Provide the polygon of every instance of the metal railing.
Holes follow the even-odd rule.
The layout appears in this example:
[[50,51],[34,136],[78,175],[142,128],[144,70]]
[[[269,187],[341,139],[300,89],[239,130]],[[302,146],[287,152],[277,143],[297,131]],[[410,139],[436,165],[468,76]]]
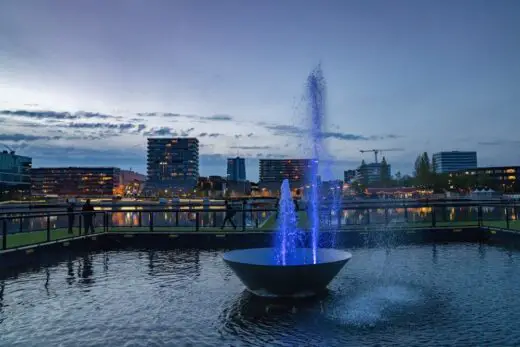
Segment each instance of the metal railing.
[[[371,204],[366,203],[346,206],[342,207],[339,213],[332,213],[327,208],[320,212],[320,223],[322,228],[345,231],[358,228],[427,228],[483,226],[520,230],[520,207],[512,204],[471,204],[429,203],[408,205],[398,204],[386,204],[376,201]],[[228,230],[247,231],[272,231],[277,228],[276,209],[263,207],[235,209],[235,214],[232,218],[235,228],[231,224],[222,225],[227,211],[221,207],[217,209],[206,206],[198,209],[193,207],[160,205],[153,208],[137,206],[132,210],[105,209],[96,211],[93,221],[94,233],[121,232],[196,232]],[[0,216],[1,246],[2,250],[77,237],[85,235],[85,218],[82,212],[73,213],[50,211],[45,213],[23,212]],[[299,229],[308,229],[308,218],[305,209],[297,212]]]

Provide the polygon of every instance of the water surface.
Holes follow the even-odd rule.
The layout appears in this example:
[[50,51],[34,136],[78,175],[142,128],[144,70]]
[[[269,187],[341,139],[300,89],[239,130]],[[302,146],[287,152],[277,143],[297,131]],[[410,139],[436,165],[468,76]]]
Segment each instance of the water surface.
[[329,293],[319,298],[302,302],[259,300],[244,292],[243,287],[222,261],[220,251],[132,251],[84,254],[52,267],[0,281],[0,346],[169,346],[449,346],[520,346],[520,252],[499,248],[469,244],[458,245],[416,246],[393,249],[352,249],[353,258],[331,284]]

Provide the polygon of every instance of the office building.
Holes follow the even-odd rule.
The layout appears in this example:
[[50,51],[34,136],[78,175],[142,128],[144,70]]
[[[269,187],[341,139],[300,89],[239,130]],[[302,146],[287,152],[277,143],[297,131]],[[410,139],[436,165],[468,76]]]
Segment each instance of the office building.
[[[512,193],[520,193],[520,166],[504,166],[500,167],[483,167],[472,169],[459,171],[459,172],[450,173],[450,177],[465,176],[475,177],[470,182],[479,187],[487,187],[499,192]],[[451,178],[449,182],[452,182]]]
[[433,154],[432,161],[434,169],[438,173],[447,173],[473,169],[477,168],[477,153],[473,151],[450,151],[448,152],[440,152]]
[[30,174],[32,159],[29,157],[16,155],[14,151],[2,151],[0,154],[0,199],[16,199],[31,195],[30,194],[31,183]]
[[121,185],[121,176],[119,168],[111,167],[48,167],[44,168],[35,168],[31,169],[32,194],[38,196],[58,196],[101,197],[110,197],[118,194],[117,191]]
[[190,192],[196,187],[199,174],[199,141],[195,138],[148,138],[147,178],[146,187],[147,191],[153,194],[158,193],[169,195],[181,194]]
[[228,158],[227,161],[227,180],[232,181],[245,181],[246,179],[245,159],[243,158],[237,157],[235,158]]

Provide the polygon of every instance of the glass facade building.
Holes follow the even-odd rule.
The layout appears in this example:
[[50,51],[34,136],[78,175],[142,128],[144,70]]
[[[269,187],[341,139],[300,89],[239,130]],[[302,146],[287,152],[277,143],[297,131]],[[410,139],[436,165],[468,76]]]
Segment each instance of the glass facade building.
[[438,173],[447,173],[473,169],[477,169],[477,153],[474,151],[451,151],[449,152],[440,152],[433,154],[432,161],[434,169]]
[[18,198],[30,195],[31,185],[31,178],[30,174],[32,163],[32,159],[29,157],[17,155],[13,152],[3,151],[0,154],[0,197],[13,198]]
[[234,158],[228,158],[227,161],[227,180],[230,181],[244,181],[246,180],[246,176],[245,159],[243,158],[238,157]]

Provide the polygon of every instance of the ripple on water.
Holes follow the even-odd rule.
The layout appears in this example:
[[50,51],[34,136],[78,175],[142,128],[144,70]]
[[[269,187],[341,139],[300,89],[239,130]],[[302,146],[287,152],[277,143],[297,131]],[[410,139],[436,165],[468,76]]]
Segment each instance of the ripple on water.
[[222,261],[220,252],[206,251],[133,251],[98,253],[77,256],[48,268],[0,281],[0,333],[3,345],[38,346],[166,346],[171,345],[216,346],[334,346],[367,345],[395,346],[410,345],[432,346],[453,345],[512,346],[520,345],[520,280],[519,253],[499,248],[475,245],[406,246],[390,250],[364,249],[352,250],[353,258],[331,284],[329,292],[319,297],[305,300],[267,300],[250,295]]

